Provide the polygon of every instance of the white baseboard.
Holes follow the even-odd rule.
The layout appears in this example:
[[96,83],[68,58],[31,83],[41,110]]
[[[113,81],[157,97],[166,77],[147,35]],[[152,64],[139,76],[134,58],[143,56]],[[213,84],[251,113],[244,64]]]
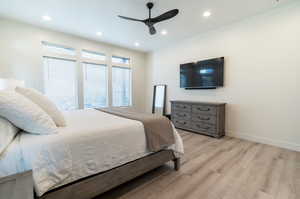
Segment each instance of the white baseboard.
[[291,150],[300,152],[300,145],[295,143],[287,142],[283,141],[275,140],[268,138],[257,136],[255,136],[247,134],[236,133],[228,131],[226,131],[226,135],[230,137],[233,137],[247,140],[259,143],[276,146],[279,147]]

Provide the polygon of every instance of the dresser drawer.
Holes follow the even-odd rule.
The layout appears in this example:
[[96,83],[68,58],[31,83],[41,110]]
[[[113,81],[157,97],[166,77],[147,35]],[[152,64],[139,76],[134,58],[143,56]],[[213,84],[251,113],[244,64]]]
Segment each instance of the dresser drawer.
[[184,121],[181,119],[173,118],[172,121],[175,127],[180,128],[191,128],[191,122],[189,121]]
[[197,114],[192,114],[192,121],[199,122],[201,122],[213,124],[215,125],[217,120],[215,119],[217,119],[215,115],[198,114]]
[[178,110],[174,110],[172,113],[172,117],[183,120],[190,120],[191,118],[191,113],[187,112],[183,112]]
[[217,110],[216,107],[203,105],[192,105],[192,111],[193,113],[206,114],[216,115]]
[[215,125],[199,122],[198,123],[196,122],[194,123],[192,123],[191,126],[192,129],[198,132],[200,132],[213,135],[214,134],[216,134],[216,130]]
[[174,103],[176,104],[172,104],[172,109],[179,111],[190,112],[191,112],[192,106],[188,104]]

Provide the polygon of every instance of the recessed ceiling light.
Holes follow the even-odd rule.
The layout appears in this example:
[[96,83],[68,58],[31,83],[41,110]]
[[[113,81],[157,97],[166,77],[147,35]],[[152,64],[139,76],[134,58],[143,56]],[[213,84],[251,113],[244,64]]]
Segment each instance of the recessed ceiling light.
[[51,21],[52,19],[50,16],[46,15],[41,17],[43,18],[42,19],[45,21]]
[[211,12],[210,11],[206,11],[203,13],[203,17],[207,17],[211,16]]
[[168,34],[167,30],[162,30],[161,33],[163,35],[167,35]]
[[96,33],[98,36],[102,36],[102,32],[98,32]]
[[134,44],[136,47],[140,46],[139,42],[135,42]]

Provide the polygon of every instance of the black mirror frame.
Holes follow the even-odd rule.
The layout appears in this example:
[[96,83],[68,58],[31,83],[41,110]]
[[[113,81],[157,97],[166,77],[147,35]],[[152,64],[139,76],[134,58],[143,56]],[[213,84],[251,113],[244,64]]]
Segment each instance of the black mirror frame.
[[157,84],[159,85],[154,85],[153,96],[152,112],[154,115],[155,111],[155,106],[156,92],[156,88],[159,86],[164,86],[164,95],[163,110],[163,116],[167,115],[166,114],[166,93],[167,85],[163,84]]

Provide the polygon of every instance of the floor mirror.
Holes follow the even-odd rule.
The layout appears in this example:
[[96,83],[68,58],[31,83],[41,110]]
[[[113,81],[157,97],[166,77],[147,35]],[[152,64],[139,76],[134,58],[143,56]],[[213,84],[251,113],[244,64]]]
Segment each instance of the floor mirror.
[[161,85],[162,84],[158,85],[154,85],[153,96],[152,113],[154,114],[161,115],[165,115],[166,113],[166,90],[167,86],[165,85]]

